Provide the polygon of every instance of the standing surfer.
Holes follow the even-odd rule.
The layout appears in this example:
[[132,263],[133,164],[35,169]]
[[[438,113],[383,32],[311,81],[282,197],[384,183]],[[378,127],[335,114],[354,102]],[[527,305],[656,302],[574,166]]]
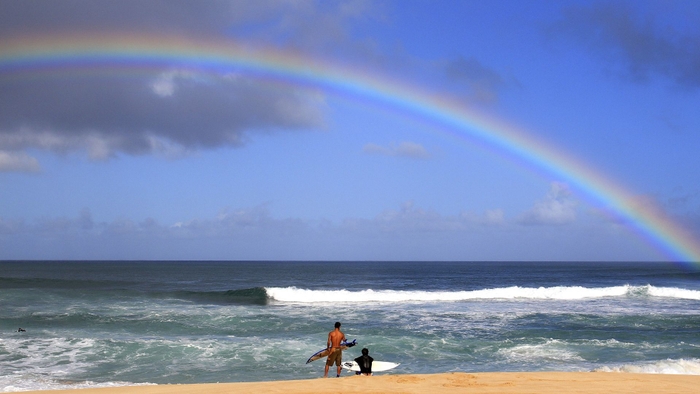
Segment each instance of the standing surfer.
[[339,377],[341,372],[342,354],[341,343],[346,340],[344,333],[340,331],[341,323],[336,321],[335,325],[335,329],[329,333],[327,343],[327,348],[329,352],[325,367],[324,378],[328,376],[328,372],[331,365],[336,364],[337,368],[337,377]]

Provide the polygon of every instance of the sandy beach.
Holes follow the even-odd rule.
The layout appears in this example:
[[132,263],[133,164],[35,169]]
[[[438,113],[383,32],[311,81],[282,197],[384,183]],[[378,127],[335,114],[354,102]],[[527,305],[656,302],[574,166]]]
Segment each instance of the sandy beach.
[[174,393],[178,394],[207,393],[211,394],[240,392],[297,394],[313,392],[358,393],[425,393],[429,392],[452,393],[512,393],[516,394],[535,393],[641,393],[671,394],[697,393],[700,386],[700,375],[641,374],[589,372],[500,372],[498,373],[449,373],[422,375],[387,375],[367,377],[355,376],[321,379],[262,382],[138,386],[69,390],[33,391],[28,393],[119,394],[155,394]]

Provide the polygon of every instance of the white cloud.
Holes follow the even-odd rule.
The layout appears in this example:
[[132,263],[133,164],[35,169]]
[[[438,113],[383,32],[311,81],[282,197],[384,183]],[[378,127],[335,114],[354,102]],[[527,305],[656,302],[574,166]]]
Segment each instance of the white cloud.
[[500,209],[496,209],[492,210],[487,210],[484,217],[484,222],[487,224],[502,224],[505,222],[505,218],[504,211]]
[[[276,218],[271,215],[267,204],[222,212],[216,216],[178,221],[171,226],[162,224],[150,218],[140,221],[123,218],[108,222],[94,220],[89,210],[85,209],[75,217],[42,218],[31,222],[0,217],[0,259],[86,259],[192,259],[361,260],[600,260],[632,259],[657,260],[660,256],[625,231],[611,231],[608,223],[596,222],[593,228],[579,225],[568,226],[565,231],[555,226],[523,227],[509,221],[500,208],[479,213],[444,214],[407,202],[397,208],[385,210],[373,218],[349,218],[339,223],[291,218]],[[546,205],[553,212],[551,200],[571,200],[566,185],[555,184],[544,202],[536,204],[537,210],[542,215]]]
[[373,227],[386,231],[395,232],[430,231],[439,231],[458,230],[463,226],[459,217],[455,217],[443,216],[436,212],[419,208],[415,206],[413,201],[403,203],[399,210],[386,210],[380,214],[372,221],[368,223]]
[[431,157],[431,154],[420,144],[409,141],[404,141],[397,144],[393,143],[386,147],[377,144],[371,143],[366,144],[363,148],[363,152],[370,154],[374,154],[397,157],[402,157],[416,159],[427,159]]
[[33,157],[30,156],[23,152],[12,152],[0,151],[0,172],[39,172],[41,168],[38,161]]
[[483,215],[478,214],[473,212],[464,212],[460,213],[459,217],[463,223],[477,224],[489,226],[495,226],[502,225],[506,224],[505,214],[502,209],[494,209],[490,210],[486,210]]
[[576,220],[576,212],[577,202],[566,184],[557,182],[552,182],[547,196],[543,199],[535,203],[533,207],[521,215],[518,222],[525,225],[559,225],[571,223]]
[[175,79],[178,76],[176,71],[171,71],[162,73],[152,82],[151,86],[152,92],[161,97],[171,97],[174,93],[176,88]]

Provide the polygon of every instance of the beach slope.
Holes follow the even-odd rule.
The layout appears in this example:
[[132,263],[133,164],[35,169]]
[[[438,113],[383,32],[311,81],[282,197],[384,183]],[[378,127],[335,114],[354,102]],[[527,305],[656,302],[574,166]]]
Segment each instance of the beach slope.
[[299,394],[312,392],[361,393],[422,393],[438,391],[442,394],[455,393],[511,393],[515,394],[536,393],[542,394],[553,393],[642,393],[671,394],[698,393],[700,386],[700,375],[642,374],[591,372],[499,372],[497,373],[449,373],[422,375],[387,375],[367,377],[359,376],[348,376],[340,378],[282,381],[204,384],[138,386],[71,390],[34,391],[29,393],[114,394],[163,394],[167,393],[182,394],[200,393],[217,394],[241,392]]

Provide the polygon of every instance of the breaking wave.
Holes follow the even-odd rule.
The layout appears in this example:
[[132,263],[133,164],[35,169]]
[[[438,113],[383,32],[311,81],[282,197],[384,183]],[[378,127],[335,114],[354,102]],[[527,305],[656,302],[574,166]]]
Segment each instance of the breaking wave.
[[696,375],[700,375],[700,359],[666,359],[668,360],[663,360],[645,363],[623,365],[614,367],[602,367],[595,370],[597,372],[613,372],[636,373],[661,374],[675,374]]
[[181,291],[174,295],[180,298],[189,299],[194,301],[203,303],[224,304],[259,305],[263,305],[267,304],[268,298],[268,294],[264,288],[257,287],[255,288],[222,291],[204,292]]
[[425,302],[485,300],[575,300],[592,299],[608,297],[658,297],[700,300],[700,291],[669,287],[639,286],[623,285],[619,286],[596,288],[589,288],[578,286],[564,286],[532,288],[515,286],[510,287],[465,291],[420,291],[374,290],[370,289],[356,291],[344,290],[315,290],[292,287],[264,287],[265,292],[270,299],[281,302],[314,303],[337,302],[346,302],[350,303],[359,302]]

